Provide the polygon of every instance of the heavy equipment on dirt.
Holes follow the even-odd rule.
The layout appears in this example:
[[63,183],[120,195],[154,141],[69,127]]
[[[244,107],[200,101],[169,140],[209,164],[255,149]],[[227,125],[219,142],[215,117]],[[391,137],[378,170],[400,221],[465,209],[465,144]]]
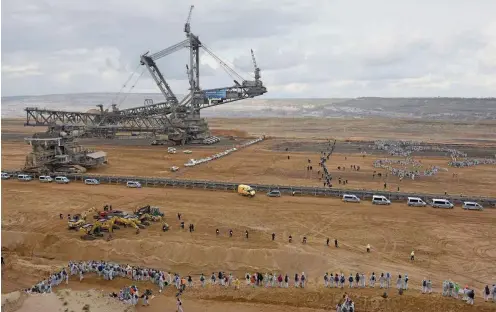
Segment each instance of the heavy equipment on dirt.
[[102,231],[113,232],[113,230],[116,230],[121,228],[115,224],[116,218],[113,217],[109,219],[100,219],[95,223],[99,223],[101,226]]
[[101,224],[97,222],[93,223],[95,224],[88,224],[80,228],[79,231],[83,233],[83,235],[81,235],[81,239],[86,240],[94,240],[100,237],[100,238],[104,236],[101,232]]
[[26,143],[32,147],[32,151],[27,155],[24,167],[21,171],[41,174],[58,173],[85,173],[87,169],[99,167],[107,164],[107,154],[102,151],[96,151],[85,148],[77,143],[75,138],[80,135],[80,130],[74,130],[69,127],[55,126],[49,128],[47,132],[43,133],[35,133],[31,138],[25,138]]
[[160,216],[155,216],[148,214],[143,214],[139,216],[139,219],[143,222],[145,221],[160,222],[162,221],[162,217]]
[[115,223],[119,225],[121,225],[125,227],[131,227],[135,228],[139,232],[140,229],[144,229],[145,227],[145,226],[136,222],[136,219],[133,219],[121,217],[115,217]]
[[76,230],[85,225],[86,224],[86,220],[81,217],[83,216],[79,215],[76,215],[68,221],[68,229],[71,230]]
[[160,208],[158,207],[147,205],[145,206],[137,209],[133,212],[137,215],[150,214],[148,215],[164,217],[164,213],[160,211]]

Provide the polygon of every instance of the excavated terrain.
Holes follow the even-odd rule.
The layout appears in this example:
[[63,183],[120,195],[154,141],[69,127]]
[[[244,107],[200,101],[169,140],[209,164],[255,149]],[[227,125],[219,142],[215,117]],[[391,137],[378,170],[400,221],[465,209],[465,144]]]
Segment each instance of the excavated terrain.
[[[71,260],[107,260],[157,268],[192,276],[197,282],[199,274],[223,270],[241,277],[247,272],[306,273],[309,279],[308,289],[253,289],[244,287],[239,291],[214,287],[186,291],[183,297],[186,311],[322,311],[332,309],[345,291],[355,300],[359,311],[495,311],[496,304],[482,302],[480,290],[487,284],[494,284],[496,275],[494,237],[496,210],[488,208],[483,211],[464,211],[458,206],[452,210],[407,207],[405,203],[394,203],[390,206],[374,206],[367,202],[356,204],[343,204],[339,199],[290,196],[270,198],[260,193],[253,198],[245,198],[233,192],[163,188],[128,189],[119,185],[88,186],[78,182],[62,185],[2,180],[2,253],[7,264],[2,267],[2,293],[6,294],[32,285]],[[231,146],[187,147],[194,153],[169,155],[163,146],[94,144],[108,152],[110,166],[96,170],[98,174],[165,176],[192,179],[321,186],[316,172],[319,150],[287,148],[309,139],[295,138],[273,138],[210,163],[186,169],[181,165],[189,159],[213,154]],[[112,240],[81,241],[79,232],[67,230],[67,214],[76,214],[93,207],[100,208],[109,203],[116,209],[130,211],[139,206],[149,204],[161,207],[172,230],[162,233],[160,224],[153,224],[137,234],[132,229],[124,228],[115,231]],[[494,196],[494,166],[487,165],[453,170],[420,180],[409,181],[388,177],[386,181],[390,190],[429,192],[445,192]],[[351,290],[323,289],[324,272],[367,273],[391,272],[394,277],[407,273],[410,278],[410,289],[401,297],[392,289],[388,299],[382,299],[380,289]],[[328,166],[336,177],[349,180],[348,188],[383,189],[384,179],[372,178],[373,169],[372,160],[382,155],[362,155],[343,147],[332,156]],[[440,297],[439,292],[442,280],[451,278],[462,285],[469,285],[477,290],[476,305],[470,308],[461,301]],[[105,292],[116,291],[132,282],[126,280],[106,281],[90,276],[81,283],[73,279],[68,286],[78,297],[92,287]],[[21,167],[29,147],[24,142],[2,141],[2,170]],[[137,307],[138,311],[160,311],[174,309],[174,292],[170,289],[151,300],[151,307]],[[420,295],[419,282],[424,278],[433,279],[435,294]],[[447,167],[448,157],[424,155],[422,162]],[[12,312],[27,303],[42,306],[36,300],[21,296],[10,304]],[[222,135],[238,137],[232,144],[238,144],[254,133],[224,131]],[[196,231],[192,233],[180,229],[176,213],[181,213],[186,224],[194,223]],[[327,247],[325,243],[327,237],[339,240],[340,248]],[[91,305],[98,311],[102,298],[93,294]],[[308,159],[315,165],[313,174],[306,171]],[[172,164],[182,167],[177,173],[170,173],[168,169]],[[348,169],[350,165],[362,166],[359,172]],[[416,260],[411,262],[408,255],[415,249]],[[244,230],[250,231],[249,240],[243,237]],[[367,254],[364,247],[371,244],[372,252]],[[336,166],[346,166],[346,171],[337,171]],[[301,242],[304,235],[309,239],[305,246]],[[227,234],[230,228],[235,232],[231,239]],[[287,239],[290,234],[295,240],[290,244]],[[221,236],[214,235],[217,228],[221,231]],[[270,240],[274,231],[277,240]]]

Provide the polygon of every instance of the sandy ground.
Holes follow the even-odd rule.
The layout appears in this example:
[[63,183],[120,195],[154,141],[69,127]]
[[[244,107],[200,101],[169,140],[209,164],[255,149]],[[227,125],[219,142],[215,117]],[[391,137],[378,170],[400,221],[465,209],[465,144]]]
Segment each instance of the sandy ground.
[[[186,274],[195,274],[222,269],[240,274],[257,270],[272,270],[294,274],[303,270],[315,284],[325,271],[350,271],[408,273],[415,285],[425,276],[439,282],[444,278],[456,278],[459,282],[481,287],[496,275],[496,267],[490,264],[496,257],[496,248],[490,243],[496,221],[496,211],[489,209],[484,211],[442,210],[427,208],[415,209],[402,204],[394,204],[389,207],[377,207],[367,203],[344,205],[337,199],[302,197],[269,198],[265,196],[257,196],[251,200],[230,192],[149,188],[128,190],[121,186],[87,186],[80,183],[65,185],[53,185],[4,181],[2,185],[2,250],[22,256],[61,260],[80,259],[109,259],[170,269]],[[146,203],[162,206],[172,227],[170,232],[162,233],[158,224],[137,235],[131,230],[118,230],[113,241],[82,242],[77,232],[68,231],[66,221],[60,220],[58,214],[77,213],[93,206],[99,207],[112,202],[114,209],[130,210]],[[177,229],[179,224],[174,216],[180,211],[186,223],[194,223],[198,230],[192,234]],[[339,239],[341,246],[338,250],[324,246],[326,237]],[[416,251],[417,260],[413,264],[408,260],[411,249]],[[245,240],[241,235],[247,229],[250,233],[250,240]],[[365,253],[365,246],[369,243],[374,251],[370,254]],[[231,228],[235,236],[230,240],[225,233]],[[310,242],[304,246],[299,243],[304,235]],[[222,231],[221,238],[214,235],[216,227]],[[289,244],[287,238],[291,234],[296,242]],[[269,237],[273,231],[278,239],[274,242]],[[3,280],[3,287],[8,290],[9,280]]]
[[426,142],[476,143],[496,143],[496,122],[492,121],[476,122],[455,122],[395,119],[371,118],[359,118],[355,119],[333,118],[326,119],[318,118],[211,118],[208,123],[215,129],[239,129],[252,134],[265,134],[270,136],[290,138],[321,139],[335,138],[342,140],[362,140],[393,139],[418,140]]
[[[318,151],[273,151],[285,140],[277,139],[270,139],[220,159],[194,167],[183,167],[188,159],[206,157],[226,149],[226,146],[202,147],[186,147],[194,152],[188,155],[180,151],[173,155],[167,153],[167,148],[162,146],[91,146],[98,150],[106,150],[110,165],[90,171],[94,174],[111,175],[122,175],[157,176],[183,179],[229,181],[244,183],[291,185],[322,186],[318,164],[320,155]],[[452,168],[447,165],[449,158],[445,156],[416,156],[427,168],[434,165],[449,169],[433,176],[401,181],[395,176],[386,176],[386,170],[373,168],[373,161],[378,158],[385,158],[387,155],[368,155],[364,157],[351,150],[345,153],[335,153],[327,163],[328,168],[335,178],[333,184],[337,188],[383,190],[386,182],[386,189],[392,192],[401,191],[409,192],[461,194],[495,197],[494,177],[496,173],[496,165],[483,165],[465,168]],[[30,150],[29,145],[8,141],[2,143],[2,169],[14,169],[23,167],[25,156]],[[170,172],[171,166],[179,166],[180,170],[174,173]],[[348,185],[339,185],[339,177],[348,181]],[[312,162],[312,171],[307,171],[308,159]],[[360,166],[360,171],[351,170],[350,165]],[[374,171],[382,174],[383,178],[373,177]],[[339,171],[337,166],[347,168]],[[454,178],[453,173],[458,174]]]
[[[50,185],[33,182],[2,181],[2,252],[8,264],[2,268],[2,294],[30,286],[69,260],[104,259],[165,269],[191,275],[197,279],[199,274],[222,270],[241,276],[252,271],[274,271],[291,274],[304,271],[312,282],[307,290],[258,290],[244,289],[239,292],[215,289],[188,292],[184,297],[186,311],[328,311],[342,295],[342,290],[322,290],[322,277],[325,272],[390,272],[394,275],[409,273],[412,288],[417,288],[422,278],[431,278],[438,291],[442,280],[449,278],[480,290],[485,284],[494,283],[496,276],[496,249],[492,243],[496,221],[496,210],[490,209],[480,212],[462,210],[458,207],[451,211],[426,208],[410,208],[400,202],[387,207],[377,207],[367,203],[345,205],[336,199],[303,197],[269,198],[261,194],[250,200],[229,192],[149,188],[130,190],[120,186],[87,186],[77,183],[66,185]],[[253,183],[321,186],[317,172],[318,148],[298,148],[303,140],[325,138],[325,131],[337,131],[345,120],[261,120],[209,120],[219,134],[244,137],[261,133],[279,136],[216,161],[188,169],[182,166],[188,159],[210,155],[225,149],[226,145],[207,147],[188,147],[194,154],[167,154],[166,147],[156,146],[94,144],[90,146],[108,151],[110,166],[96,170],[95,174],[162,176],[190,179],[235,181]],[[394,177],[372,178],[373,171],[386,172],[372,168],[373,159],[386,156],[368,155],[364,158],[351,148],[339,148],[328,163],[338,188],[337,178],[348,179],[347,188],[383,189],[384,181],[390,191],[410,191],[495,196],[494,179],[496,168],[490,165],[456,169],[420,180],[401,182]],[[128,210],[147,204],[162,206],[172,230],[164,234],[157,223],[137,234],[129,228],[117,230],[112,241],[81,241],[78,233],[67,230],[66,220],[60,220],[58,214],[79,213],[93,206],[100,207],[109,202],[114,208]],[[367,123],[353,120],[344,137],[356,139],[376,139],[397,129],[400,139],[427,139],[468,144],[480,139],[478,148],[495,148],[494,126],[484,124],[455,126],[402,121]],[[361,307],[359,311],[494,311],[494,304],[480,304],[480,291],[477,306],[471,309],[459,302],[442,298],[438,295],[424,296],[412,292],[400,297],[391,292],[389,300],[380,299],[378,290],[350,291]],[[30,147],[22,142],[2,140],[2,169],[21,168]],[[70,288],[76,291],[86,291],[91,288],[110,291],[129,284],[125,281],[111,283],[89,279],[83,283],[70,283]],[[138,307],[138,311],[174,310],[173,292],[155,298],[151,307]],[[23,128],[18,121],[11,123],[2,121],[2,133],[21,137],[40,128]],[[194,223],[197,230],[193,234],[180,230],[175,215],[181,211],[186,223]],[[447,167],[448,158],[440,156],[418,157],[425,163]],[[340,249],[325,247],[326,237],[339,239]],[[168,171],[173,164],[182,167],[176,174]],[[416,250],[416,262],[409,262],[411,249]],[[372,254],[365,253],[365,244],[372,244]],[[311,173],[306,170],[308,158],[314,167]],[[251,233],[248,241],[241,236],[246,229]],[[349,165],[360,165],[360,172],[350,170]],[[235,231],[233,239],[226,236],[228,229]],[[299,243],[304,235],[308,238],[308,245]],[[55,297],[49,300],[56,306],[61,300]],[[215,228],[221,229],[221,237],[215,237]],[[286,239],[291,234],[295,241],[290,245]],[[282,147],[289,143],[292,147],[287,153]],[[94,296],[95,310],[101,298]],[[276,232],[276,241],[272,242],[269,235]],[[36,298],[23,299],[38,305]],[[346,166],[346,171],[337,170],[337,166]]]

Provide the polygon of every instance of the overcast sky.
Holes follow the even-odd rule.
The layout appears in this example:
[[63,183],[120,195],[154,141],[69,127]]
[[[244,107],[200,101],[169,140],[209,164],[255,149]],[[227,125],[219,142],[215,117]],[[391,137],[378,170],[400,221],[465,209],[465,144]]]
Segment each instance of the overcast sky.
[[[147,51],[155,52],[185,39],[183,29],[190,4],[195,4],[190,28],[204,43],[220,57],[234,66],[243,77],[249,78],[253,70],[249,48],[254,49],[263,80],[269,91],[265,97],[345,97],[368,96],[496,96],[496,0],[302,0],[240,1],[229,0],[187,1],[165,0],[2,0],[2,96],[90,92],[117,92],[137,67],[130,86],[145,68],[139,66],[139,55]],[[186,49],[156,62],[176,93],[184,94],[187,89],[185,66],[188,59]],[[201,87],[231,86],[233,80],[210,58],[202,54]],[[133,92],[159,92],[146,71],[134,88]]]

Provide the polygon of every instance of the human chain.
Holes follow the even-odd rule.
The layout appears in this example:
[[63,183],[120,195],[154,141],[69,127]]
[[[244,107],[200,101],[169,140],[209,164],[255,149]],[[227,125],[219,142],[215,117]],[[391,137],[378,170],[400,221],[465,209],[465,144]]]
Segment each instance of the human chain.
[[[51,293],[54,287],[64,282],[68,284],[70,276],[79,276],[79,280],[83,281],[86,274],[93,273],[106,280],[112,280],[118,277],[125,278],[134,281],[149,281],[158,286],[160,294],[166,286],[174,286],[178,292],[176,296],[179,297],[186,289],[198,286],[204,289],[207,285],[233,288],[239,291],[241,284],[240,279],[231,273],[227,274],[223,272],[213,273],[207,278],[202,272],[195,283],[191,275],[185,276],[161,270],[103,261],[86,261],[70,262],[67,266],[31,287],[25,291],[29,293]],[[389,272],[377,274],[373,272],[369,277],[364,273],[350,274],[347,279],[342,271],[341,273],[332,274],[325,273],[323,280],[324,288],[331,288],[375,288],[377,282],[380,289],[388,289],[392,287],[391,282],[393,278]],[[293,279],[287,274],[272,272],[263,274],[257,271],[256,273],[246,273],[244,277],[246,287],[254,288],[260,287],[269,288],[305,288],[309,278],[303,271],[301,274],[295,273]],[[122,289],[119,294],[112,293],[111,296],[133,305],[138,304],[138,298],[143,298],[143,305],[148,305],[148,298],[152,292],[147,289],[140,297],[137,286],[133,285]],[[443,281],[443,296],[457,297],[459,293],[469,304],[473,304],[473,300],[476,292],[466,286],[461,293],[457,284],[450,281]],[[401,292],[409,289],[409,274],[399,275],[396,279],[396,288]],[[484,289],[483,294],[486,301],[490,299],[496,303],[496,286],[494,283],[491,289],[487,284]],[[422,293],[432,293],[432,281],[424,279],[420,287]]]

